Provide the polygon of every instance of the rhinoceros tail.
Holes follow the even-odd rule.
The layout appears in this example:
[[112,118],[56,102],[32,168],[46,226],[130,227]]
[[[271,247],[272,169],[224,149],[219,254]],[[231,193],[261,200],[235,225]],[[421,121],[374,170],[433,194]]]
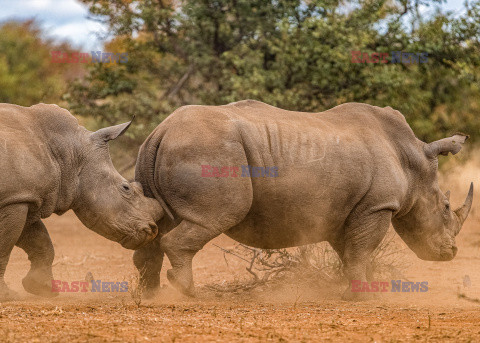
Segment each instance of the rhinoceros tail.
[[143,181],[147,183],[149,190],[157,201],[159,202],[161,206],[171,219],[172,221],[176,221],[172,213],[172,212],[159,193],[156,186],[155,181],[155,177],[156,173],[155,168],[156,163],[156,158],[163,134],[159,132],[155,132],[152,136],[148,138],[144,145],[144,149],[142,158],[137,162],[140,164],[140,168],[146,171],[146,175],[142,172],[142,177]]
[[154,185],[152,186],[150,186],[154,195],[155,199],[159,202],[162,207],[171,219],[173,221],[175,221],[175,219],[172,213],[167,205],[158,192]]

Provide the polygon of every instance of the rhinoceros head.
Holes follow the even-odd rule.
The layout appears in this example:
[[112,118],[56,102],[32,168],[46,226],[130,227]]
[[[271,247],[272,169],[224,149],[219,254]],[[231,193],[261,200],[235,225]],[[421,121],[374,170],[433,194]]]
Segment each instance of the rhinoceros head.
[[109,152],[107,143],[123,134],[132,122],[127,123],[101,129],[95,132],[84,130],[84,136],[82,140],[81,165],[78,175],[77,195],[73,209],[84,225],[108,239],[118,242],[124,247],[130,249],[136,249],[153,239],[157,233],[157,227],[155,223],[163,216],[163,210],[156,200],[145,197],[141,186],[137,183],[128,181],[117,172],[112,163]]
[[392,223],[397,232],[418,257],[424,260],[439,261],[448,261],[455,257],[457,250],[455,239],[468,215],[472,204],[473,196],[473,184],[472,182],[464,204],[455,210],[450,208],[450,192],[443,193],[438,186],[437,171],[439,153],[445,155],[458,153],[468,136],[460,134],[427,144],[423,142],[421,156],[421,168],[415,168],[411,182],[411,189],[408,194],[407,211],[393,218]]

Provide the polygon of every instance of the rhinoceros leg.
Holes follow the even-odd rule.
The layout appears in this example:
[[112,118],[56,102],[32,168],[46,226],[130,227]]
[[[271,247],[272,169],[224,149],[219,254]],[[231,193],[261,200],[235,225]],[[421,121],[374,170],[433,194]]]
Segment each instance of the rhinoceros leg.
[[147,298],[150,298],[154,296],[160,285],[160,274],[163,262],[164,253],[160,246],[160,235],[158,235],[152,242],[134,252],[133,261],[140,274],[140,283],[144,291],[143,295]]
[[167,278],[173,285],[183,293],[189,296],[194,296],[194,287],[192,271],[192,259],[197,252],[202,249],[205,244],[222,233],[216,230],[206,228],[202,226],[183,220],[179,225],[161,238],[161,247],[169,259],[173,269],[167,270]]
[[28,206],[25,204],[13,204],[0,209],[0,300],[10,300],[16,298],[16,293],[10,290],[5,283],[4,276],[6,268],[12,249],[19,238],[25,225],[28,211]]
[[352,292],[352,280],[359,280],[362,282],[367,282],[367,272],[370,262],[370,256],[385,236],[391,221],[391,211],[386,210],[364,215],[356,216],[349,219],[345,228],[343,249],[333,247],[344,254],[340,256],[342,260],[344,273],[349,281],[349,285],[342,298],[345,300],[365,300],[373,298],[373,293],[359,292]]
[[26,225],[16,245],[21,248],[26,252],[31,263],[30,269],[28,273],[22,281],[23,286],[26,291],[33,294],[46,297],[51,297],[59,294],[51,291],[53,275],[52,270],[52,265],[54,258],[54,248],[46,228],[40,220]]

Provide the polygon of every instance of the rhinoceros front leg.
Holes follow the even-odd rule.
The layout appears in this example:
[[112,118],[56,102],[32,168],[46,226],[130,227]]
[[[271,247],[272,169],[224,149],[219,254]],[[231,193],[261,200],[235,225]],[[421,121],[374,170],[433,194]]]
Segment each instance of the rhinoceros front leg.
[[186,295],[190,296],[194,296],[194,287],[192,271],[192,259],[197,252],[202,249],[205,244],[222,233],[213,229],[209,229],[185,220],[183,220],[180,224],[161,238],[161,247],[169,259],[173,269],[167,270],[167,277],[170,283]]
[[337,251],[344,252],[340,256],[342,260],[344,273],[349,281],[349,285],[342,297],[345,300],[365,300],[373,298],[373,293],[357,292],[352,292],[352,280],[359,280],[363,282],[369,281],[367,275],[371,255],[384,238],[391,221],[391,211],[384,210],[366,215],[358,215],[349,219],[345,228],[344,235],[344,242],[343,247],[334,247]]
[[164,253],[160,246],[161,235],[157,235],[156,238],[145,246],[135,251],[133,257],[134,263],[140,274],[140,284],[144,291],[143,295],[147,298],[153,297],[159,288],[160,284],[160,274],[163,262]]
[[52,282],[53,276],[52,269],[52,265],[54,258],[54,248],[46,228],[40,220],[26,225],[16,245],[21,248],[26,252],[31,263],[30,269],[28,273],[22,281],[24,289],[28,292],[39,296],[48,297],[58,296],[58,293],[52,291]]
[[9,205],[0,209],[0,300],[11,300],[17,297],[16,293],[9,289],[5,283],[4,276],[6,268],[12,249],[19,238],[25,225],[28,211],[28,206],[25,204],[15,204],[13,205]]

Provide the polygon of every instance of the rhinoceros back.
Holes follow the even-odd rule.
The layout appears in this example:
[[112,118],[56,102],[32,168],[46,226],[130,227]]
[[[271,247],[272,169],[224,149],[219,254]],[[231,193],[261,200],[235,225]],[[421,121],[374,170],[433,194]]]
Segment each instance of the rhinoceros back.
[[9,104],[0,104],[0,176],[0,206],[7,203],[30,202],[40,206],[48,199],[50,194],[55,192],[58,188],[59,178],[59,168],[55,156],[55,152],[66,146],[64,137],[72,136],[78,127],[78,122],[68,111],[61,109],[57,106],[40,104],[28,108]]

